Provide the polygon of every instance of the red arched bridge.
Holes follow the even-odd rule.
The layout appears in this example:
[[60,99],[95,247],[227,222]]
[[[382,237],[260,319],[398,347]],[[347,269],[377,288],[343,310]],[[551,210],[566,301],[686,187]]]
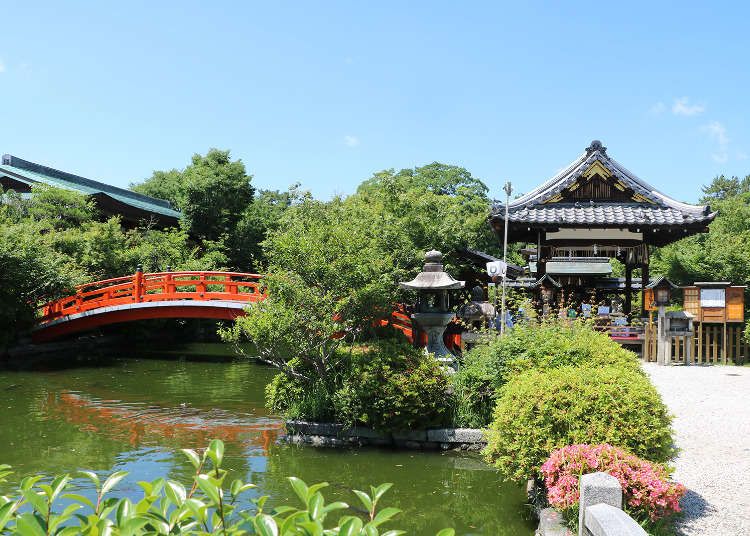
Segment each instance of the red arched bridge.
[[[232,320],[245,314],[244,307],[249,303],[257,302],[265,298],[260,283],[263,275],[234,272],[194,271],[147,273],[138,271],[134,275],[99,281],[78,286],[75,294],[49,302],[41,307],[41,319],[32,334],[33,341],[38,343],[92,328],[112,324],[147,319],[170,318],[200,318],[224,320]],[[413,340],[411,319],[404,305],[397,304],[396,309],[389,317],[377,321],[377,325],[391,325]],[[419,343],[425,344],[426,338],[422,332]]]
[[94,327],[137,320],[163,318],[199,318],[231,320],[244,313],[243,308],[249,303],[256,302],[265,298],[260,289],[260,275],[246,273],[197,271],[146,273],[138,271],[134,275],[94,282],[77,287],[74,295],[49,302],[43,306],[40,322],[33,333],[33,342],[41,342]]

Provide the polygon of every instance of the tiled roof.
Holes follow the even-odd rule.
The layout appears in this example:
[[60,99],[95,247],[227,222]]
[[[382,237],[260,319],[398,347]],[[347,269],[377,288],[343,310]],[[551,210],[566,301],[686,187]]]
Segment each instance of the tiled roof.
[[[697,206],[676,201],[639,178],[607,154],[600,141],[594,141],[581,156],[550,180],[519,198],[509,202],[509,221],[517,223],[564,224],[577,224],[652,225],[677,225],[712,221],[717,213],[710,211],[710,206]],[[583,175],[597,161],[626,187],[645,200],[644,202],[599,202],[595,201],[567,202],[548,202],[567,189]],[[497,202],[493,209],[492,217],[500,219],[505,215],[505,205]]]
[[696,214],[692,212],[684,212],[671,207],[662,207],[644,203],[557,203],[544,205],[524,206],[516,209],[510,208],[509,221],[521,223],[560,224],[577,224],[582,223],[596,225],[602,224],[625,225],[678,225],[702,221],[707,217],[703,214]]
[[181,218],[181,213],[171,208],[169,201],[156,198],[75,175],[21,159],[12,155],[5,154],[2,158],[2,164],[0,164],[0,176],[4,175],[28,184],[41,183],[60,188],[76,191],[85,195],[103,194],[123,203],[145,211],[173,218]]

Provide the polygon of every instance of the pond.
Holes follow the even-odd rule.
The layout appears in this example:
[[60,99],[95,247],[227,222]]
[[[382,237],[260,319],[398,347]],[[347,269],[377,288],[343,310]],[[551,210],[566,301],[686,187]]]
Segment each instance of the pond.
[[[114,490],[133,499],[140,496],[138,481],[164,477],[190,484],[193,469],[179,449],[205,447],[211,438],[221,438],[226,445],[225,466],[230,472],[229,479],[241,478],[258,486],[254,496],[270,494],[269,504],[297,503],[286,478],[294,475],[310,483],[325,481],[332,485],[325,491],[326,501],[339,500],[358,505],[352,489],[369,489],[369,485],[392,481],[394,487],[384,497],[383,505],[398,507],[405,512],[385,527],[405,529],[409,534],[430,535],[445,527],[455,527],[457,534],[533,535],[534,524],[528,519],[523,491],[515,485],[503,484],[478,456],[466,453],[363,449],[325,449],[290,445],[278,440],[283,431],[283,420],[264,408],[264,388],[276,370],[250,361],[215,362],[180,359],[178,355],[227,353],[221,345],[188,346],[163,359],[136,357],[112,358],[106,365],[50,370],[0,371],[0,407],[3,411],[3,431],[0,441],[0,462],[12,465],[15,472],[5,489],[31,474],[57,474],[90,468],[103,476],[117,469],[131,472]],[[75,485],[85,490],[86,482],[77,478]]]

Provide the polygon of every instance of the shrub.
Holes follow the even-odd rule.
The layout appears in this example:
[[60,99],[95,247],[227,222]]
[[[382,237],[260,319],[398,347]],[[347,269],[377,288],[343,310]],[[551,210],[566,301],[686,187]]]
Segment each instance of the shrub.
[[584,321],[570,321],[550,320],[535,324],[528,323],[515,326],[502,338],[491,339],[489,343],[477,346],[465,355],[462,366],[452,380],[458,401],[456,419],[457,424],[466,426],[479,427],[488,425],[492,419],[492,413],[497,400],[497,391],[514,375],[531,368],[547,370],[564,366],[585,365],[596,367],[607,365],[617,365],[635,375],[642,374],[635,354],[624,349],[604,334],[595,331]]
[[590,445],[581,444],[567,446],[553,452],[541,468],[547,490],[549,504],[560,509],[570,522],[576,523],[578,519],[579,494],[579,480],[581,475],[598,471],[605,472],[617,478],[623,488],[624,496],[624,509],[635,519],[645,525],[651,525],[680,511],[679,502],[686,490],[683,485],[669,482],[667,469],[663,466],[643,460],[609,444]]
[[[267,404],[271,410],[283,413],[289,418],[323,421],[333,421],[349,425],[363,424],[382,431],[403,430],[445,425],[450,417],[452,399],[449,393],[449,379],[436,360],[409,345],[390,341],[379,341],[368,347],[359,346],[340,349],[336,357],[338,369],[327,384],[317,381],[312,383],[282,374],[277,375],[266,388]],[[289,363],[300,371],[304,366],[298,359]]]
[[[345,502],[336,502],[326,505],[321,490],[329,484],[323,483],[307,486],[301,479],[289,478],[292,488],[303,504],[302,509],[286,505],[264,511],[267,496],[251,500],[255,506],[254,512],[238,510],[235,504],[237,497],[255,486],[236,479],[226,490],[224,482],[227,472],[221,468],[224,446],[220,440],[213,440],[201,457],[194,450],[183,450],[196,470],[193,482],[186,487],[182,483],[161,478],[152,481],[138,483],[143,490],[143,499],[134,505],[128,498],[105,497],[114,486],[129,474],[123,471],[116,471],[102,483],[94,472],[84,471],[80,473],[95,485],[95,502],[80,494],[64,494],[70,487],[70,475],[57,476],[49,485],[38,483],[42,477],[30,477],[23,480],[17,493],[2,497],[4,501],[0,511],[0,534],[75,536],[79,534],[109,534],[113,536],[166,535],[194,535],[221,534],[225,536],[240,536],[244,534],[275,535],[317,534],[378,536],[382,525],[401,512],[395,508],[378,509],[378,502],[392,485],[387,483],[370,489],[370,493],[354,490],[364,509],[355,508],[363,515],[342,515],[336,523],[330,522],[331,513],[351,509]],[[3,464],[0,468],[0,483],[10,474],[9,466]],[[54,503],[60,498],[73,500],[61,511]],[[453,529],[442,529],[437,536],[453,536]],[[383,533],[391,535],[404,533],[392,530]]]
[[585,367],[562,367],[552,370],[530,370],[515,377],[501,389],[492,424],[488,432],[488,444],[484,451],[486,458],[497,467],[504,478],[518,480],[535,476],[544,460],[555,450],[571,444],[586,443],[611,443],[648,460],[666,462],[674,453],[670,428],[671,418],[657,391],[646,377],[632,372],[630,368],[611,366],[593,368]]
[[437,361],[432,357],[406,346],[386,344],[357,356],[354,364],[343,384],[334,394],[333,403],[338,422],[349,424],[362,423],[378,430],[395,431],[440,426],[446,424],[450,414],[451,398],[448,393],[449,379]]
[[[266,402],[269,409],[290,419],[310,420],[323,422],[335,420],[335,415],[331,395],[335,388],[326,388],[319,382],[311,383],[279,372],[265,388]],[[296,370],[305,370],[305,366],[299,358],[294,358],[288,363]]]

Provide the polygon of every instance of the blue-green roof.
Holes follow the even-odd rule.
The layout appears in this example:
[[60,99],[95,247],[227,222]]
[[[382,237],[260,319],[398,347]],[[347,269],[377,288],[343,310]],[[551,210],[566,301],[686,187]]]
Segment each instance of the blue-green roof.
[[170,202],[82,177],[24,160],[7,154],[2,156],[2,164],[0,164],[0,176],[5,176],[28,184],[41,183],[56,187],[78,192],[85,195],[103,194],[123,203],[145,211],[173,218],[181,218],[181,213],[171,208]]

